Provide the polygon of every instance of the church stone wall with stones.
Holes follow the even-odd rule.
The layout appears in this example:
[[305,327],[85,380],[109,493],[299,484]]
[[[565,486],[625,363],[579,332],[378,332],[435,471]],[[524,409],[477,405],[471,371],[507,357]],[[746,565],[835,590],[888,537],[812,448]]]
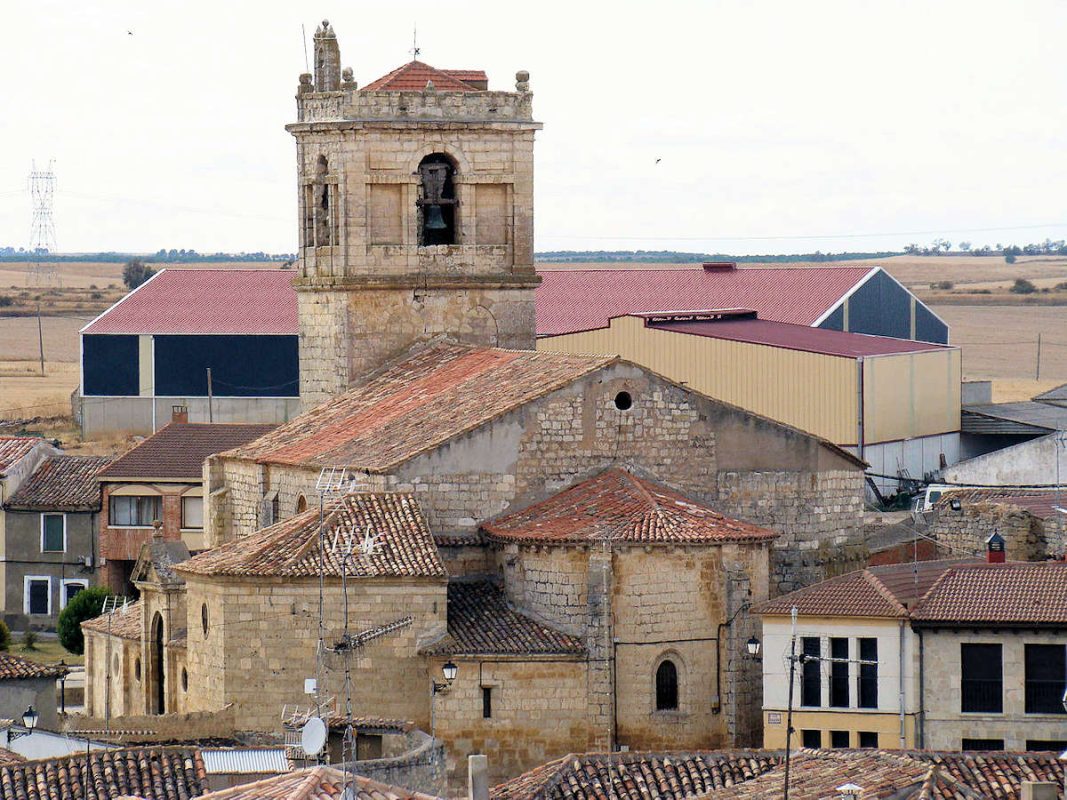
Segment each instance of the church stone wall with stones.
[[[453,658],[458,668],[457,678],[449,691],[436,697],[437,734],[447,742],[449,785],[453,798],[466,789],[466,755],[473,753],[489,753],[489,785],[495,785],[530,769],[571,752],[580,752],[592,749],[596,741],[588,711],[586,679],[587,665],[582,658],[556,656],[540,658]],[[490,689],[491,717],[483,717],[483,692]],[[440,659],[430,665],[431,676],[440,676]]]
[[[278,731],[281,723],[281,709],[286,705],[306,706],[310,700],[304,693],[304,679],[316,676],[316,646],[318,635],[318,583],[313,579],[220,579],[188,576],[188,631],[189,711],[215,710],[233,702],[242,731]],[[410,615],[415,618],[413,624],[370,644],[351,659],[354,706],[365,716],[410,720],[423,729],[429,725],[429,702],[425,660],[417,654],[418,647],[444,635],[446,624],[446,589],[444,580],[359,580],[349,581],[350,630],[356,631],[390,623]],[[339,581],[332,579],[325,597],[326,643],[337,642],[343,631],[343,612]],[[342,656],[330,655],[331,683],[324,688],[329,695],[341,697]],[[205,634],[201,621],[203,605],[207,610],[208,627]]]

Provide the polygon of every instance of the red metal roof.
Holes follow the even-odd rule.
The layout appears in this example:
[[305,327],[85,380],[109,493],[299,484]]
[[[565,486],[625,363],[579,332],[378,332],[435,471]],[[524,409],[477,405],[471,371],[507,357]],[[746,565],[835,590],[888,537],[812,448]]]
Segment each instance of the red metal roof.
[[852,358],[951,349],[942,345],[863,334],[842,332],[762,319],[727,319],[703,321],[702,320],[656,323],[650,327],[692,335],[765,345],[828,355]]
[[432,81],[436,91],[463,92],[477,91],[474,87],[468,85],[460,75],[471,75],[465,80],[487,80],[483,71],[459,70],[442,71],[420,61],[411,61],[363,87],[362,91],[423,91],[428,81]]
[[164,269],[125,297],[81,330],[85,334],[169,334],[298,335],[297,298],[291,283],[294,274],[290,271],[274,269]]
[[542,282],[536,291],[537,335],[547,336],[606,327],[611,317],[656,310],[740,307],[754,309],[762,319],[811,326],[872,271],[869,267],[747,268],[727,271],[707,270],[699,267],[690,269],[539,270]]

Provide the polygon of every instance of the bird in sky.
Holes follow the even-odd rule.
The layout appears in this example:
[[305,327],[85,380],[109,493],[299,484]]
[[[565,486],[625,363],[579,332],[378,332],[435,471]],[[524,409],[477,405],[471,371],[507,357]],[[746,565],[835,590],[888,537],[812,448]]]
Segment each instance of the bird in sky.
[[660,163],[662,159],[661,158],[657,158],[655,162],[656,164]]
[[129,36],[132,36],[133,34],[131,30],[128,30],[127,32]]

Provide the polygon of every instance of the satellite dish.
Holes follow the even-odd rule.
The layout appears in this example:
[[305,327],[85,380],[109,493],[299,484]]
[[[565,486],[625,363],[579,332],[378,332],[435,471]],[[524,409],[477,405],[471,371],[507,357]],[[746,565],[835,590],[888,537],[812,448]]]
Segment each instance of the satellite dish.
[[301,728],[301,747],[307,756],[316,756],[322,751],[327,739],[327,728],[321,718],[313,717]]

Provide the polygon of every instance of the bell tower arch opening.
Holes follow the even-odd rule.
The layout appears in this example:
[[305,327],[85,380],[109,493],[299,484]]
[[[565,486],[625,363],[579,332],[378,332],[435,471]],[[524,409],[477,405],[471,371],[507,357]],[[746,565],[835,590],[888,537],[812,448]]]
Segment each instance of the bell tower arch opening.
[[161,614],[157,612],[153,617],[150,642],[151,652],[150,664],[151,668],[152,686],[150,692],[151,705],[150,713],[161,715],[166,712],[166,705],[165,668],[164,624]]
[[446,245],[457,244],[457,210],[458,202],[454,177],[458,171],[452,159],[445,154],[433,153],[423,158],[418,167],[419,184],[417,201],[419,246]]

